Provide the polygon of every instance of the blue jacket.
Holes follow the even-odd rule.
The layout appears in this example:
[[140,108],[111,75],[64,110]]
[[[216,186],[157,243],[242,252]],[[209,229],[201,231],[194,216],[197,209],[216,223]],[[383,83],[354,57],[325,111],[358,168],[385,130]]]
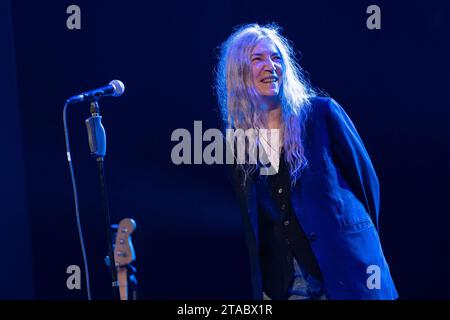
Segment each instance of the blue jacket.
[[[332,98],[314,97],[311,102],[307,116],[303,118],[305,128],[303,140],[308,166],[304,169],[300,178],[292,189],[292,203],[295,214],[306,235],[311,239],[310,245],[318,263],[323,279],[326,294],[329,299],[394,299],[398,297],[388,266],[383,253],[378,233],[379,195],[379,183],[369,156],[352,122],[340,105]],[[242,184],[242,172],[234,169],[234,183],[241,208],[249,256],[254,299],[262,299],[262,290],[258,243],[258,209],[255,184],[250,177],[246,184]]]

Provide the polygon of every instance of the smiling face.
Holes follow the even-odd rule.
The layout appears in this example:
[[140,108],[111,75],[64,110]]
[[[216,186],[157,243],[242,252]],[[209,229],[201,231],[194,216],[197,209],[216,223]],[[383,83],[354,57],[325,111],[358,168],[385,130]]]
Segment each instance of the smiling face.
[[261,99],[272,103],[275,101],[279,101],[279,95],[282,82],[282,76],[283,70],[281,54],[277,48],[271,40],[265,38],[260,40],[252,50],[250,58],[251,59],[252,75],[254,86]]

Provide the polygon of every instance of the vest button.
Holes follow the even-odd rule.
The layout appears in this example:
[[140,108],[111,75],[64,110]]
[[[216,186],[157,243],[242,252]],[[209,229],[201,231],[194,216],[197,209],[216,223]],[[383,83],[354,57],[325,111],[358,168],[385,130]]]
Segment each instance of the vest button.
[[283,224],[285,225],[283,226],[287,226],[291,223],[290,222],[289,220],[285,220]]
[[279,188],[278,190],[278,194],[282,194],[283,190],[283,188]]
[[284,210],[286,209],[286,205],[284,204],[281,205],[281,210],[285,211]]

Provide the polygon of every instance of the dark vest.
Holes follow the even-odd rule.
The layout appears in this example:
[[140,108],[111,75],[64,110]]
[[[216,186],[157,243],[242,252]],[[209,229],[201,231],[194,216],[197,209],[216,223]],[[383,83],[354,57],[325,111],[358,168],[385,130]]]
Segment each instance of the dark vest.
[[280,166],[277,174],[266,176],[257,176],[256,181],[258,200],[258,216],[260,251],[260,263],[263,289],[271,299],[286,299],[294,276],[293,256],[297,259],[303,270],[322,282],[322,277],[316,260],[310,246],[310,241],[314,241],[314,236],[307,238],[295,215],[291,202],[291,180],[288,166],[284,158],[284,151],[280,157]]

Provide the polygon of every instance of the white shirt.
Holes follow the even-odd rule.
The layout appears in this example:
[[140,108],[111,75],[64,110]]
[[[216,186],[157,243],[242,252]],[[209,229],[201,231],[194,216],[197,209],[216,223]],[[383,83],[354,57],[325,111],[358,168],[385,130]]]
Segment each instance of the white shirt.
[[273,130],[268,130],[260,132],[260,142],[269,159],[270,163],[277,173],[278,173],[280,161],[281,143],[279,135],[279,131],[275,129],[271,129]]

